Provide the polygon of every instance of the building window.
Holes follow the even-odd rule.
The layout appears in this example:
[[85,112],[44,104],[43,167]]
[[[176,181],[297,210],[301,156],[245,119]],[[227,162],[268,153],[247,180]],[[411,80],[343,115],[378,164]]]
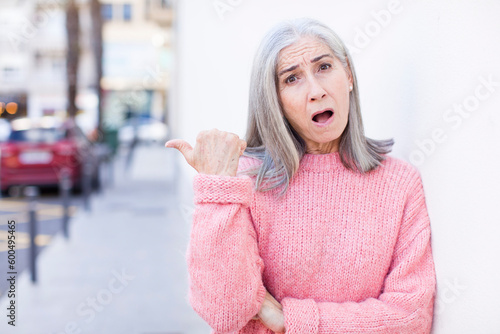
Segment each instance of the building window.
[[113,5],[111,4],[103,4],[101,7],[101,14],[104,21],[108,21],[112,20],[113,16]]
[[123,20],[126,21],[130,21],[132,17],[132,8],[131,4],[124,4],[123,7]]

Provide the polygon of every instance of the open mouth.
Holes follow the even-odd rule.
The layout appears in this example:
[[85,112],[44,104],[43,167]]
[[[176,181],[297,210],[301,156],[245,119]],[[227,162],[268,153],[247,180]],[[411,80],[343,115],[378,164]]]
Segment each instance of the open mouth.
[[313,122],[320,123],[320,124],[328,122],[328,121],[333,115],[334,114],[332,110],[325,110],[325,111],[317,113],[312,117]]

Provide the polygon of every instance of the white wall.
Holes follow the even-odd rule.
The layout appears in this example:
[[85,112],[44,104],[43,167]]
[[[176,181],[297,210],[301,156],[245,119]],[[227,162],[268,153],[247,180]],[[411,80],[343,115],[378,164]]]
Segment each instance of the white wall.
[[[496,210],[500,202],[500,70],[499,60],[500,3],[496,1],[399,1],[379,0],[367,2],[326,1],[254,0],[179,0],[176,27],[178,34],[175,38],[177,46],[170,119],[174,136],[194,143],[198,131],[215,127],[243,136],[245,132],[250,66],[259,41],[268,29],[282,19],[306,16],[319,19],[334,29],[350,47],[358,76],[365,127],[368,136],[379,138],[393,137],[396,143],[393,155],[412,162],[422,172],[433,233],[432,240],[438,280],[438,294],[434,327],[434,334],[481,333],[499,333],[500,329],[500,215]],[[378,23],[373,13],[390,8],[393,12],[384,27]],[[195,172],[182,162],[184,176],[188,181]],[[190,181],[185,184],[185,203],[189,203]],[[231,8],[219,15],[213,4]],[[362,30],[372,36],[363,37]]]

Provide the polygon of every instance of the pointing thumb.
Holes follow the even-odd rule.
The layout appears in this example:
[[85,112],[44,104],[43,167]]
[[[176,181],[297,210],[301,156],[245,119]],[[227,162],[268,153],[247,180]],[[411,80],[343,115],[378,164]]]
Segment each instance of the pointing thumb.
[[192,153],[193,149],[191,145],[187,142],[183,140],[179,139],[173,139],[175,140],[170,140],[165,143],[165,147],[170,148],[174,148],[180,151],[180,152],[184,157],[189,164],[191,164]]

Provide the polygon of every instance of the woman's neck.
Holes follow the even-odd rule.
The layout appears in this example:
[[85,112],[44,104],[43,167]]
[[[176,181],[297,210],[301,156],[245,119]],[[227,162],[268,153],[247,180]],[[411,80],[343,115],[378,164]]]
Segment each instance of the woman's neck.
[[309,154],[327,154],[331,153],[338,152],[339,148],[339,140],[333,140],[333,141],[326,143],[306,143],[306,153]]

